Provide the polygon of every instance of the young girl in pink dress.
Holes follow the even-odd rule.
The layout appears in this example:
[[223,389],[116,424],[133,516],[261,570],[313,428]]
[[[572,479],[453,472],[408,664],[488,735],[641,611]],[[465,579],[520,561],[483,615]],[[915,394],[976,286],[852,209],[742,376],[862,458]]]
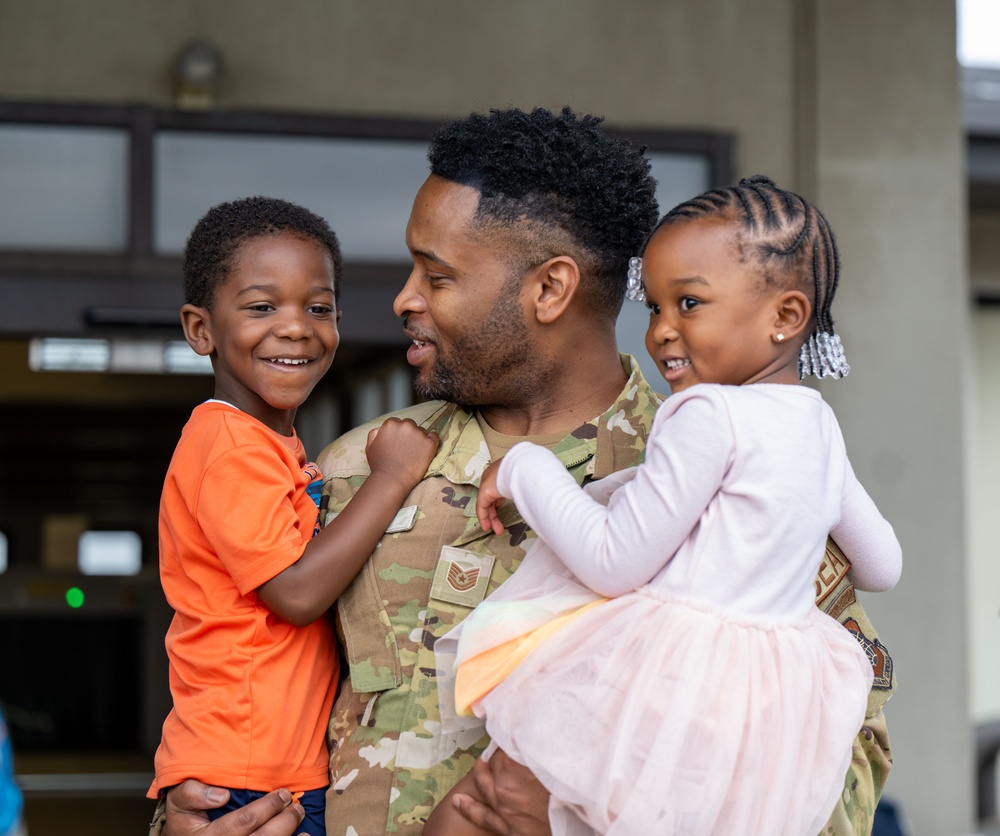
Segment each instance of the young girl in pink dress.
[[[629,298],[644,300],[651,314],[645,343],[673,392],[656,415],[642,466],[580,489],[561,463],[544,448],[522,442],[485,471],[476,510],[484,527],[502,531],[495,509],[510,497],[539,537],[515,575],[438,644],[443,656],[457,640],[457,710],[483,717],[494,744],[531,769],[550,792],[549,818],[554,833],[813,835],[825,824],[842,790],[854,739],[863,723],[873,670],[856,639],[814,604],[814,580],[829,534],[852,561],[852,580],[859,590],[888,591],[899,578],[902,557],[894,533],[854,475],[835,416],[817,391],[797,384],[807,374],[840,379],[849,370],[829,312],[840,272],[834,237],[823,215],[803,199],[760,176],[704,194],[668,212],[630,269]],[[426,833],[477,833],[447,799],[430,819]],[[477,794],[468,777],[452,793]]]

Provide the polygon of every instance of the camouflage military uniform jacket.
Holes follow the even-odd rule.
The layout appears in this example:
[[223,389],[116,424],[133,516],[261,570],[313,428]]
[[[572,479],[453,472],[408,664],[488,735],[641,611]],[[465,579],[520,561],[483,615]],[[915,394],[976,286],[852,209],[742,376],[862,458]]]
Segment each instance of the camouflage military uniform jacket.
[[[441,732],[433,644],[517,568],[529,539],[534,536],[512,506],[505,506],[501,517],[507,528],[500,537],[481,530],[474,513],[479,477],[491,458],[475,416],[457,405],[437,401],[423,404],[396,413],[438,432],[442,440],[438,454],[364,568],[338,603],[338,629],[349,665],[330,719],[331,777],[327,814],[329,836],[366,836],[383,832],[419,834],[432,808],[470,768],[488,741],[479,727],[447,734]],[[859,736],[843,800],[825,833],[866,833],[891,760],[881,707],[892,691],[891,661],[877,641],[846,577],[847,561],[831,550],[817,580],[818,602],[853,630],[883,668],[869,705],[873,725]],[[659,400],[630,357],[622,357],[630,379],[611,409],[567,435],[552,450],[581,484],[639,463]],[[318,460],[324,476],[325,523],[346,505],[369,472],[364,452],[367,433],[375,423],[357,428],[329,446]]]
[[[368,836],[385,832],[419,834],[431,809],[470,767],[487,742],[478,731],[448,736],[440,732],[433,641],[468,613],[472,601],[495,588],[517,567],[531,532],[509,507],[503,519],[508,529],[500,538],[480,531],[473,512],[479,476],[489,459],[485,441],[474,416],[451,403],[433,402],[406,409],[401,413],[440,433],[442,444],[424,479],[407,500],[405,509],[338,604],[338,630],[350,664],[330,720],[331,782],[327,811],[328,836]],[[846,572],[850,565],[831,542],[816,579],[817,604],[853,632],[872,660],[875,676],[866,723],[856,740],[842,798],[823,833],[835,836],[860,836],[871,833],[874,811],[892,762],[882,708],[896,686],[891,661],[855,596]],[[632,363],[629,380],[615,404],[602,416],[578,427],[554,448],[557,454],[581,483],[639,463],[659,400]],[[364,450],[369,424],[350,432],[320,454],[328,519],[344,507],[368,473]],[[158,836],[163,828],[165,804],[160,798],[149,833]],[[439,560],[446,545],[459,550]],[[436,598],[434,590],[455,600]]]

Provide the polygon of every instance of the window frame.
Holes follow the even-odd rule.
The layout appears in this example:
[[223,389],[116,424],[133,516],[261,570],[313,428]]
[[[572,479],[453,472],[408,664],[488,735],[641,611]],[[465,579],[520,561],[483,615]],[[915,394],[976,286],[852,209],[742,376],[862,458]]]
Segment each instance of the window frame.
[[[0,308],[0,338],[36,336],[97,336],[152,328],[178,333],[180,258],[160,255],[154,251],[155,159],[156,136],[164,132],[198,132],[224,134],[427,142],[446,120],[249,111],[186,111],[137,105],[0,101],[0,124],[123,128],[129,136],[126,251],[122,252],[59,252],[0,249],[0,287],[13,303]],[[363,342],[399,342],[399,331],[394,319],[378,317],[379,302],[393,298],[408,273],[409,264],[364,262],[346,264],[345,302],[361,316],[353,316],[341,338]],[[735,139],[729,132],[636,129],[607,125],[608,132],[630,138],[651,151],[704,156],[712,186],[731,182]],[[31,305],[31,298],[52,300],[45,306]]]

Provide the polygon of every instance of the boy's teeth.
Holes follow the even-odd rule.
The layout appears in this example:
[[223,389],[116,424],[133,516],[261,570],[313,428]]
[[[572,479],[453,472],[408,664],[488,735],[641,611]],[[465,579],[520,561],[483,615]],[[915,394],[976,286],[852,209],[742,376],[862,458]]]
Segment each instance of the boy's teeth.
[[303,359],[274,358],[274,362],[291,365],[296,365],[303,364],[307,362],[307,360]]
[[685,359],[686,360],[675,359],[677,360],[670,360],[666,362],[667,369],[677,369],[689,365],[689,361]]

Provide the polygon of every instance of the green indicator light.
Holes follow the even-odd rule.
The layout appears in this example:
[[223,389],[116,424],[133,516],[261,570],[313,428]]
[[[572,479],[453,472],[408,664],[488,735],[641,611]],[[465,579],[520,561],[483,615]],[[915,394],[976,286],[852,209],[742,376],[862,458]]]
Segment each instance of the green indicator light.
[[73,609],[80,608],[84,602],[84,593],[79,587],[73,587],[68,590],[67,591],[65,596],[67,604]]

